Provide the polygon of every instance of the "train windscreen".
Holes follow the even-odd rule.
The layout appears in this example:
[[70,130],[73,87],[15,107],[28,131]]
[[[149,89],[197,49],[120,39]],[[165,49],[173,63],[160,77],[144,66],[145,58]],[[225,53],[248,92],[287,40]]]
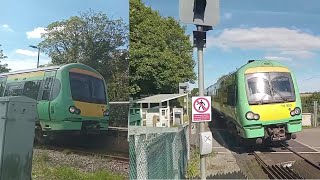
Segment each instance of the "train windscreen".
[[295,101],[295,94],[292,79],[290,73],[284,72],[270,72],[268,73],[259,73],[247,74],[246,76],[247,86],[246,84],[247,90],[247,97],[250,104],[262,104],[267,103],[286,102]]
[[70,72],[70,83],[72,96],[73,100],[91,103],[105,104],[106,102],[106,96],[104,84],[103,80],[95,77],[84,74]]

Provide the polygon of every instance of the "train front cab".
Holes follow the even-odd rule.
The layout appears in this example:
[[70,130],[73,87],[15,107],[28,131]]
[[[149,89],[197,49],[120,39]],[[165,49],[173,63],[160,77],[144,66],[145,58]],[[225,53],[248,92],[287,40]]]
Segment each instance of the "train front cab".
[[38,109],[41,128],[43,133],[54,137],[55,135],[74,134],[98,134],[102,131],[108,130],[109,110],[106,90],[106,86],[103,77],[88,66],[77,64],[72,64],[70,65],[66,65],[57,70],[45,72],[44,81],[42,88],[42,94],[38,103]]
[[239,110],[241,115],[240,120],[243,125],[243,128],[239,128],[240,135],[246,139],[256,140],[254,141],[258,144],[265,142],[277,142],[297,138],[295,133],[301,131],[302,127],[301,102],[297,86],[294,75],[285,67],[256,67],[254,68],[249,68],[245,71],[243,79],[245,83],[243,89],[244,89],[242,102],[246,102],[245,105],[241,105]]

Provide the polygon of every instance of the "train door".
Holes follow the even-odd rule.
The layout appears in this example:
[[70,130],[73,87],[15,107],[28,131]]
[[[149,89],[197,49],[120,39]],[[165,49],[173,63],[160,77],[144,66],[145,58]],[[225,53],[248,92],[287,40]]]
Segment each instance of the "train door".
[[40,91],[38,98],[38,104],[37,109],[38,107],[39,120],[50,120],[50,113],[49,109],[50,105],[50,99],[51,91],[55,77],[56,71],[46,71],[43,79]]

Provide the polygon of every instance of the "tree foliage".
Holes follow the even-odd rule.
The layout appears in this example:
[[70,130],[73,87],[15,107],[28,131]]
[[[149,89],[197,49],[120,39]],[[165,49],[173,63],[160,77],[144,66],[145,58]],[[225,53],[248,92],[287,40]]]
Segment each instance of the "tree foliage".
[[317,101],[318,107],[320,106],[320,92],[315,92],[310,95],[312,96],[301,97],[302,109],[303,112],[313,113],[314,109],[314,101]]
[[130,60],[129,64],[130,74],[130,92],[132,96],[163,93],[176,93],[178,90],[178,84],[181,82],[193,82],[196,76],[193,70],[195,64],[192,58],[193,48],[189,39],[189,36],[185,35],[185,27],[181,27],[178,21],[171,17],[161,17],[159,13],[146,6],[139,0],[130,0]]
[[52,59],[52,64],[56,65],[59,64],[74,63],[76,62],[85,64],[97,70],[105,79],[107,83],[109,98],[113,101],[128,99],[128,77],[129,73],[128,66],[128,52],[127,48],[128,42],[128,28],[122,19],[117,20],[109,19],[106,14],[100,13],[96,13],[91,10],[87,12],[81,13],[77,16],[69,17],[71,18],[65,20],[54,22],[47,26],[46,33],[42,35],[44,39],[39,45],[44,52]]
[[[7,68],[8,65],[7,64],[0,64],[0,73],[5,73],[10,71],[12,69]],[[8,57],[3,54],[3,50],[1,49],[0,50],[0,63],[1,63],[1,59],[4,59]],[[1,47],[1,44],[0,46]]]

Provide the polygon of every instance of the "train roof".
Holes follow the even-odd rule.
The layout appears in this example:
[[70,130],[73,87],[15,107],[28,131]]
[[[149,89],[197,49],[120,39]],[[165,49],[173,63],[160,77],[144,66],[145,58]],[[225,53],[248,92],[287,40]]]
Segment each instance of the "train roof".
[[[51,66],[43,67],[39,68],[29,69],[14,71],[6,73],[1,73],[0,76],[5,76],[15,74],[27,73],[32,72],[41,71],[56,70],[64,67],[67,66],[78,64],[79,65],[83,65],[85,64],[77,63],[68,63],[70,64],[66,64]],[[86,64],[85,66],[87,66]]]

